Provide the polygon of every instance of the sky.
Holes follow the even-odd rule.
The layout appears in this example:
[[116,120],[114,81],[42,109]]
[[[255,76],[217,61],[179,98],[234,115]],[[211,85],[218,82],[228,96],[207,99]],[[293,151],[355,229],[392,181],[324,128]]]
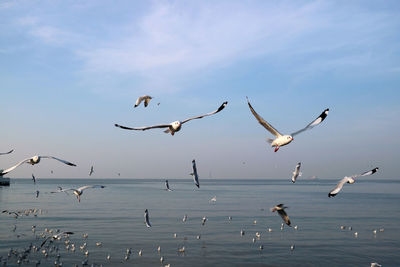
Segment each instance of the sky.
[[[0,0],[0,82],[2,125],[0,132],[0,153],[15,148],[14,154],[0,156],[0,168],[5,169],[26,158],[36,155],[51,155],[74,162],[78,167],[71,167],[47,159],[34,166],[25,164],[9,174],[11,178],[29,178],[33,172],[37,178],[88,178],[90,166],[94,166],[94,178],[128,178],[190,178],[192,158],[196,160],[200,178],[289,179],[297,163],[302,162],[303,179],[313,176],[334,179],[363,172],[377,166],[381,169],[374,178],[398,178],[397,164],[400,158],[400,104],[400,2],[393,1],[39,1]],[[293,142],[275,153],[265,139],[273,137],[253,117],[247,105],[246,95],[259,114],[281,132],[289,134],[306,126],[326,108],[330,109],[327,119],[320,125],[297,136]],[[227,107],[216,115],[187,123],[173,136],[163,133],[161,129],[145,131],[127,131],[114,127],[114,123],[133,127],[167,123],[210,112],[218,108],[224,101],[228,101]],[[154,97],[149,106],[133,108],[136,98],[146,93]]]

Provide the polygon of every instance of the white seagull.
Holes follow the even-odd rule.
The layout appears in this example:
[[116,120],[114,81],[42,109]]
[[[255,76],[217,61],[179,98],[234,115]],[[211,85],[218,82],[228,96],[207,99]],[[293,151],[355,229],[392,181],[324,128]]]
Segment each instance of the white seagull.
[[65,160],[60,159],[52,156],[43,156],[35,155],[35,156],[25,159],[13,166],[5,170],[0,170],[0,177],[4,175],[13,170],[19,166],[25,163],[27,163],[33,165],[38,164],[41,160],[42,158],[46,158],[53,159],[57,160],[67,165],[72,166],[76,166],[76,165],[72,163]]
[[153,97],[152,97],[148,95],[146,95],[138,97],[134,106],[135,108],[140,105],[140,104],[144,99],[144,107],[147,107],[150,101]]
[[291,226],[291,223],[289,217],[285,211],[284,209],[288,208],[283,206],[285,205],[283,204],[279,204],[277,205],[273,208],[270,210],[273,212],[277,211],[278,213],[281,217],[284,222],[289,226]]
[[73,194],[77,196],[78,202],[80,202],[80,197],[83,193],[84,190],[94,188],[105,188],[105,186],[103,185],[87,185],[76,189],[75,188],[65,189],[61,189],[59,186],[59,190],[55,192],[54,193],[70,191],[73,191]]
[[219,112],[224,109],[228,102],[224,102],[217,110],[203,115],[197,116],[183,120],[184,121],[175,121],[168,124],[155,125],[151,126],[139,127],[132,128],[124,126],[118,125],[120,124],[115,124],[115,127],[117,127],[128,130],[141,130],[143,131],[155,128],[169,128],[164,131],[166,133],[171,133],[171,135],[173,135],[180,130],[182,125],[187,122],[191,120],[198,119],[215,114]]
[[256,112],[251,105],[247,97],[248,105],[252,113],[259,123],[277,138],[273,139],[268,138],[267,140],[271,145],[271,147],[275,147],[275,152],[277,152],[281,146],[284,146],[288,144],[293,141],[293,136],[294,136],[306,130],[311,129],[322,122],[327,116],[329,111],[329,109],[325,109],[317,118],[310,123],[304,128],[289,135],[283,135],[279,132],[259,115]]
[[192,161],[193,173],[189,174],[193,176],[195,185],[199,188],[200,187],[199,182],[199,178],[197,172],[196,163],[194,159]]
[[149,217],[148,210],[146,209],[144,214],[145,222],[145,223],[148,228],[151,227],[150,220],[149,222]]
[[339,182],[333,190],[329,192],[328,197],[333,197],[337,195],[340,191],[346,182],[347,183],[351,184],[355,183],[355,178],[365,176],[371,175],[375,173],[379,168],[377,167],[369,171],[365,172],[361,174],[354,175],[350,177],[347,177],[347,176],[340,180]]
[[296,166],[294,173],[293,171],[292,179],[291,179],[293,183],[295,183],[297,178],[303,174],[300,172],[301,162],[299,162]]
[[172,189],[170,189],[169,184],[167,179],[165,182],[166,189],[164,190],[168,191],[172,191]]
[[12,153],[14,150],[13,149],[7,152],[0,152],[0,155],[4,155]]

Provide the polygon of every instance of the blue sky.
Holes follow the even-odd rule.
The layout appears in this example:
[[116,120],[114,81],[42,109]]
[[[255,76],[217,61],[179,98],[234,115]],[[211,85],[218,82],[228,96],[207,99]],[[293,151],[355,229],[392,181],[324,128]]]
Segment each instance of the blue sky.
[[[33,173],[39,177],[86,177],[91,165],[95,166],[95,177],[116,177],[116,172],[127,178],[188,178],[193,157],[197,160],[200,178],[289,178],[297,162],[302,161],[304,177],[339,178],[380,165],[380,177],[396,178],[400,144],[399,137],[400,31],[400,4],[396,1],[224,1],[14,1],[0,0],[0,76],[2,124],[0,150],[5,151],[14,147],[15,153],[0,158],[1,167],[6,168],[25,158],[36,154],[57,156],[75,162],[79,167],[72,168],[50,161],[34,166],[23,166],[10,173],[10,177],[28,177]],[[329,106],[331,112],[323,124],[297,137],[293,143],[274,153],[265,140],[272,136],[257,123],[247,107],[245,96],[249,98],[257,112],[281,132],[290,133],[303,127]],[[188,123],[173,137],[157,129],[144,132],[132,132],[114,128],[114,123],[132,126],[141,126],[172,122],[214,110],[224,101],[229,101],[227,108],[215,116]],[[136,98],[144,93],[156,97],[148,108],[132,108]]]

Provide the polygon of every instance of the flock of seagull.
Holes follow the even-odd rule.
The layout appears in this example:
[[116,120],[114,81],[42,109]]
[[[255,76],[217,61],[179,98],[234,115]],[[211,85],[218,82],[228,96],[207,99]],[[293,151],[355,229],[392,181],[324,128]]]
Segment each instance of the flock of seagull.
[[[248,106],[255,119],[268,131],[276,138],[268,138],[267,140],[271,147],[275,147],[274,151],[277,152],[281,147],[289,144],[294,140],[293,137],[322,123],[328,115],[329,109],[325,109],[319,116],[308,124],[303,128],[290,134],[282,134],[256,112],[250,103],[249,99],[246,97]],[[166,128],[164,132],[173,136],[177,132],[181,130],[182,125],[192,120],[200,119],[209,116],[214,115],[224,110],[229,102],[223,102],[215,111],[181,120],[174,121],[170,123],[149,126],[137,127],[129,127],[115,124],[116,127],[126,130],[142,131],[159,128]],[[77,166],[73,163],[53,156],[44,156],[37,155],[23,160],[13,166],[4,170],[0,170],[0,177],[2,177],[20,166],[25,164],[36,165],[43,159],[52,159],[70,166]],[[351,184],[355,183],[355,178],[371,175],[377,172],[379,168],[377,167],[363,173],[345,177],[339,181],[337,185],[328,193],[328,197],[335,197],[342,189],[346,183]],[[105,185],[86,185],[81,187],[64,189],[60,187],[51,193],[67,193],[72,192],[76,197],[79,203],[81,200],[81,196],[86,189],[105,188]],[[289,217],[285,210],[287,207],[283,204],[279,204],[271,208],[272,213],[276,211],[286,225],[291,226],[291,222]],[[46,237],[40,247],[43,247],[46,242],[50,240],[59,240],[63,237],[69,236],[73,232],[58,232],[50,236]],[[197,188],[200,188],[199,176],[197,170],[195,159],[192,159],[192,167],[193,171],[190,174],[193,178],[194,183]],[[136,108],[143,102],[146,108],[153,97],[145,95],[138,98],[134,106]],[[301,166],[301,161],[296,166],[291,179],[293,184],[302,175],[300,170]],[[149,211],[146,209],[144,213],[144,222],[147,228],[152,227],[149,217]],[[165,191],[173,191],[170,187],[167,179],[165,182]],[[7,152],[0,153],[0,155],[6,155],[11,153],[15,150],[11,150]],[[90,177],[94,172],[94,168],[92,165],[89,172]],[[211,204],[216,202],[216,196],[209,200]],[[3,213],[14,214],[18,214],[4,209]],[[207,218],[203,216],[202,225],[206,224]],[[37,179],[32,173],[32,179],[35,184]],[[187,221],[187,215],[184,215],[183,222]],[[39,197],[39,191],[36,191],[36,197]],[[244,235],[244,230],[242,230],[240,235]],[[293,244],[291,250],[295,249]],[[184,252],[184,246],[181,250]],[[283,230],[283,222],[281,228]]]

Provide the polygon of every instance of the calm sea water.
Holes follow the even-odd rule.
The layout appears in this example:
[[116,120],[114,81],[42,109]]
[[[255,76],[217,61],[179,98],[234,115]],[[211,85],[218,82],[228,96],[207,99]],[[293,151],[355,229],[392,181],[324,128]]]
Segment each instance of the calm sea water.
[[[16,219],[9,215],[0,214],[0,256],[6,259],[10,248],[22,251],[32,243],[37,246],[43,241],[37,235],[46,228],[75,232],[69,238],[76,246],[76,252],[66,251],[64,241],[54,241],[60,251],[51,253],[46,259],[41,252],[30,252],[27,265],[32,266],[34,261],[40,260],[42,266],[53,265],[58,252],[63,266],[81,265],[86,258],[89,264],[108,266],[161,266],[160,257],[164,256],[164,263],[173,266],[370,266],[370,262],[377,262],[385,266],[400,266],[400,182],[395,180],[359,180],[353,185],[346,184],[343,190],[334,198],[328,198],[328,193],[338,180],[299,180],[294,185],[289,180],[200,180],[201,188],[197,190],[191,180],[169,179],[172,192],[164,191],[164,180],[140,180],[50,179],[39,179],[35,185],[28,179],[13,179],[10,187],[0,187],[0,210],[22,210],[32,208],[43,209],[43,214],[36,216],[22,216]],[[89,184],[104,184],[106,189],[89,189],[83,193],[80,204],[74,196],[62,193],[49,194],[60,186],[64,188],[77,187]],[[298,230],[287,226],[281,231],[282,218],[268,209],[279,203],[285,204],[293,225],[298,225]],[[146,228],[143,215],[145,208],[149,210],[152,228]],[[87,258],[79,248],[86,241],[89,254]],[[129,260],[124,260],[127,248],[132,248],[132,254]],[[8,258],[8,265],[16,266],[16,256]],[[341,225],[352,226],[352,230],[340,230]],[[256,231],[261,234],[261,238],[253,243]],[[205,226],[200,225],[203,215],[208,219]],[[218,199],[214,205],[208,201],[215,195]],[[186,213],[189,219],[184,223],[182,219]],[[185,254],[177,252],[184,245]],[[36,225],[36,234],[31,231],[32,225]],[[96,247],[96,242],[103,242],[101,247]],[[85,233],[89,234],[86,240],[81,235]],[[240,235],[241,228],[245,231],[245,236]],[[295,249],[291,252],[290,245],[295,245]],[[373,234],[373,229],[378,229],[377,235]],[[159,245],[162,253],[156,252]],[[41,192],[37,199],[36,190]],[[112,259],[105,259],[109,253]],[[378,232],[383,227],[385,232]],[[353,233],[358,231],[358,238]],[[137,255],[142,249],[142,256]],[[258,249],[263,244],[263,250]]]

